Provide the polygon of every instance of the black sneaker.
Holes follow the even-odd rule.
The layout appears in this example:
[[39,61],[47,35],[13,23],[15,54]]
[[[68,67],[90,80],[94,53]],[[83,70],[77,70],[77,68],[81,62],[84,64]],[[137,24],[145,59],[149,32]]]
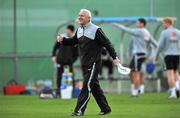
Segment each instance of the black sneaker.
[[83,114],[81,113],[74,112],[70,115],[73,116],[83,116]]
[[102,111],[97,115],[106,115],[111,113],[111,109],[110,111],[104,111],[106,112]]
[[180,96],[180,91],[176,89],[176,95],[178,99]]

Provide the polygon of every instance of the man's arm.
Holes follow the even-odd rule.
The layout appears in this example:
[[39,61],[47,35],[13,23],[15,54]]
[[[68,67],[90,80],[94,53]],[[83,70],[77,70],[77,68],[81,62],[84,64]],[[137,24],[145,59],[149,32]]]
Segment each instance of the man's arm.
[[75,45],[78,43],[77,35],[77,31],[74,36],[70,38],[67,38],[63,37],[60,35],[57,36],[57,42],[62,43],[64,45],[74,46]]
[[56,52],[60,46],[61,44],[57,42],[55,42],[55,43],[52,50],[52,57],[55,56],[56,56]]
[[158,47],[156,52],[155,59],[157,59],[160,53],[164,48],[165,42],[165,35],[163,31],[160,36],[159,42],[158,43]]
[[53,63],[56,63],[56,53],[61,44],[57,42],[56,42],[53,47],[52,54],[52,59]]
[[107,49],[110,55],[113,59],[114,61],[117,57],[115,50],[112,45],[110,41],[106,36],[100,27],[99,29],[97,29],[96,35],[95,39],[96,39],[98,43]]
[[153,37],[154,36],[150,36],[150,42],[156,49],[158,47],[158,43],[157,42]]
[[126,32],[132,35],[139,36],[140,34],[140,32],[135,29],[131,28],[129,28],[121,24],[116,23],[112,23],[113,26],[117,27]]

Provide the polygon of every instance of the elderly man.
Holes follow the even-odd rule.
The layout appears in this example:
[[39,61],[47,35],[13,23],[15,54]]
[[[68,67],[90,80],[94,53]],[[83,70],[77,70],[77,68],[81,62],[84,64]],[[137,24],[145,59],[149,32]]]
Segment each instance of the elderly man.
[[80,55],[83,73],[83,77],[84,79],[83,83],[83,87],[80,94],[78,98],[77,104],[73,113],[71,114],[74,116],[80,116],[84,115],[85,110],[88,102],[92,93],[97,103],[101,110],[99,114],[100,115],[105,115],[111,112],[111,108],[110,108],[101,88],[100,87],[98,79],[98,74],[100,69],[101,63],[101,53],[102,47],[106,48],[113,59],[114,64],[118,65],[119,63],[120,65],[120,60],[117,58],[116,53],[111,43],[104,33],[101,28],[92,23],[91,22],[91,13],[89,10],[85,9],[81,9],[79,13],[78,21],[79,21],[80,26],[77,30],[75,34],[72,38],[67,38],[63,37],[60,35],[57,36],[57,41],[61,42],[64,45],[73,45],[78,44],[78,45],[80,49]]

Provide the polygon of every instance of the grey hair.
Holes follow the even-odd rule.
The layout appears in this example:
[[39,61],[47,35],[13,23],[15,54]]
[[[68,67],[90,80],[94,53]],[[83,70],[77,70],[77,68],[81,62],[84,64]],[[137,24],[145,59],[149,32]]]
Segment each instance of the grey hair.
[[80,12],[86,12],[91,19],[92,17],[90,10],[86,9],[81,9]]

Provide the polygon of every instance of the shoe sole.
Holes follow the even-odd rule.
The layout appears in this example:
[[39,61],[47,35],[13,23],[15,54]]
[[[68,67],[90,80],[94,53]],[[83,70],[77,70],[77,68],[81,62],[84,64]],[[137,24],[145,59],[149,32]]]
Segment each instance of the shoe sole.
[[72,113],[71,116],[83,116],[83,114],[80,114]]
[[107,112],[103,114],[97,114],[100,115],[107,115],[111,113],[111,111]]

